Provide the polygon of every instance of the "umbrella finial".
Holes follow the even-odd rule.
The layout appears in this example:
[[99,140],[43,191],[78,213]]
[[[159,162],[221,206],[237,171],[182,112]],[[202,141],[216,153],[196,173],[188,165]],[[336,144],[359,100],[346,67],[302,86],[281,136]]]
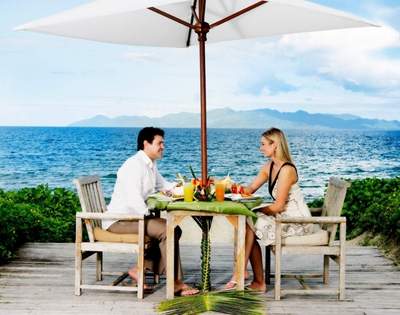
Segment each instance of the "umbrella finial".
[[201,41],[206,41],[207,39],[207,37],[206,36],[210,29],[210,25],[206,22],[199,22],[194,25],[194,30],[198,35],[198,40]]

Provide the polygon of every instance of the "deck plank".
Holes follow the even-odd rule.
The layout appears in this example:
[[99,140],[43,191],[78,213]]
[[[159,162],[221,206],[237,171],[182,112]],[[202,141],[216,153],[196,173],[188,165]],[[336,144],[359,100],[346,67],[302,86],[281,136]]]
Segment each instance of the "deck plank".
[[[154,314],[154,307],[165,298],[165,281],[163,277],[157,290],[152,294],[145,296],[145,300],[139,301],[133,293],[84,290],[81,296],[75,296],[73,288],[74,284],[74,243],[28,243],[19,250],[18,257],[8,264],[0,267],[0,314],[97,314]],[[272,288],[264,295],[266,312],[271,315],[296,314],[320,314],[324,315],[337,314],[345,315],[352,314],[366,314],[370,315],[385,314],[391,315],[400,314],[400,271],[374,247],[363,247],[351,246],[347,247],[346,300],[341,303],[331,296],[286,296],[280,301],[274,301]],[[230,278],[233,262],[232,246],[212,246],[212,281],[214,289],[221,288]],[[302,257],[285,255],[282,261],[283,272],[302,272],[314,273],[322,271],[322,258],[315,256]],[[181,248],[183,264],[187,282],[194,284],[200,282],[200,251],[199,246],[182,245]],[[129,255],[117,254],[107,254],[105,258],[105,270],[125,271],[133,260]],[[90,256],[84,264],[84,280],[93,283],[95,279],[95,258]],[[338,279],[338,268],[332,263],[329,288],[336,286]],[[295,280],[283,279],[282,288],[297,288],[300,284]],[[307,284],[311,287],[318,287],[322,285],[320,279],[308,279]],[[104,281],[111,282],[114,277],[106,276]]]

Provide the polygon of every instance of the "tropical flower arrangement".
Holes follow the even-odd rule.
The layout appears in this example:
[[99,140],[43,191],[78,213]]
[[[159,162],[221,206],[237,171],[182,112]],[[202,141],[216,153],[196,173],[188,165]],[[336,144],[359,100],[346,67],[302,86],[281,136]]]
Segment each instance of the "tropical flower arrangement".
[[[189,166],[190,171],[192,175],[192,179],[190,181],[194,188],[193,191],[193,196],[195,200],[200,201],[211,201],[215,200],[216,182],[214,179],[209,176],[205,185],[202,182],[196,175],[191,166]],[[234,182],[228,174],[225,178],[218,181],[225,186],[225,193],[244,194],[244,187],[239,184]],[[182,175],[178,173],[177,176],[178,181],[183,185],[188,182],[187,178],[183,177]]]
[[205,185],[202,182],[196,175],[193,170],[191,166],[190,165],[190,170],[193,177],[191,180],[191,182],[194,187],[194,191],[193,196],[196,200],[203,201],[211,201],[214,199],[215,195],[215,190],[214,179],[213,179],[209,176]]

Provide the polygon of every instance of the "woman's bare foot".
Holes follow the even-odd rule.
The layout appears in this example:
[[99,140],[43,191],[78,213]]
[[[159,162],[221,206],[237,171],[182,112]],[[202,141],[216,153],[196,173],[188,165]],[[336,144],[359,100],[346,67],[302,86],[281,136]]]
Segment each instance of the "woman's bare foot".
[[232,290],[236,288],[237,284],[236,280],[232,280],[232,279],[227,283],[225,284],[224,289],[225,290]]
[[[236,275],[233,275],[229,282],[225,284],[224,289],[227,290],[235,289],[237,284]],[[249,274],[247,270],[244,273],[244,279],[247,280],[249,279]]]
[[[138,271],[136,266],[128,270],[128,273],[131,278],[136,282],[138,282]],[[145,290],[152,290],[154,289],[153,286],[149,285],[144,283],[143,288]]]
[[264,282],[257,282],[253,281],[250,285],[246,286],[246,289],[251,291],[263,293],[267,292],[267,290],[266,286]]

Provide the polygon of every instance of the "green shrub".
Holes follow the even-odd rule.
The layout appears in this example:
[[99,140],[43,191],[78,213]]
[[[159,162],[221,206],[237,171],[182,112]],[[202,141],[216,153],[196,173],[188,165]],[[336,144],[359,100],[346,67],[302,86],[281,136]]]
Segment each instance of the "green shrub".
[[[400,243],[400,176],[393,178],[382,179],[378,178],[370,178],[351,180],[351,186],[347,192],[342,212],[342,215],[347,217],[347,232],[348,238],[353,238],[365,232],[370,232],[374,234],[380,234]],[[307,205],[311,207],[320,207],[324,199],[316,199]]]
[[51,189],[46,185],[40,185],[34,188],[24,188],[17,191],[6,191],[0,190],[0,264],[5,262],[12,257],[16,249],[25,242],[69,242],[74,240],[75,236],[75,213],[80,210],[79,201],[75,193],[63,188],[57,188]]
[[352,184],[347,193],[342,213],[347,217],[348,221],[347,225],[349,233],[349,237],[354,237],[365,232],[370,232],[383,235],[392,238],[397,241],[400,241],[400,177],[388,179],[370,178],[356,180],[352,180]]

